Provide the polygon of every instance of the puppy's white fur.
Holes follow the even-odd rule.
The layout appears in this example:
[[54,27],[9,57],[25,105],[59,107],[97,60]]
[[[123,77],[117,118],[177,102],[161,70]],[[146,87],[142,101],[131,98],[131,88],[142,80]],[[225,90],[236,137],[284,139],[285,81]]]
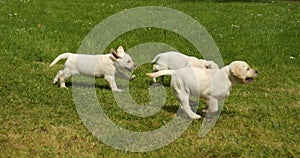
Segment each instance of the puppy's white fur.
[[64,65],[63,69],[58,72],[53,81],[55,84],[59,79],[60,83],[60,87],[66,88],[65,81],[73,75],[81,74],[82,75],[92,77],[104,77],[105,80],[107,80],[110,86],[113,91],[122,91],[118,89],[115,81],[116,74],[119,77],[129,80],[135,77],[134,75],[130,77],[122,71],[125,69],[128,71],[132,71],[135,67],[135,65],[131,58],[124,50],[122,46],[118,46],[117,52],[113,49],[111,49],[110,54],[98,55],[75,54],[71,53],[64,53],[58,56],[50,65],[50,67],[57,63],[60,59],[67,59]]
[[229,96],[233,85],[237,83],[252,83],[254,78],[257,76],[257,71],[249,67],[247,63],[243,61],[235,61],[231,63],[231,64],[220,69],[204,69],[197,67],[186,67],[182,69],[172,70],[164,70],[153,73],[147,73],[146,75],[150,77],[158,77],[164,75],[168,75],[172,76],[171,83],[171,87],[174,89],[176,97],[180,100],[180,109],[185,113],[192,119],[198,119],[202,117],[192,111],[189,105],[189,100],[190,96],[194,96],[199,97],[205,100],[208,108],[208,113],[213,113],[218,111],[218,102],[224,99]]
[[[153,70],[154,72],[158,71],[171,69],[172,70],[180,69],[186,67],[190,66],[195,67],[203,68],[208,69],[219,69],[219,67],[215,62],[202,59],[195,58],[197,57],[188,56],[179,52],[164,52],[166,53],[161,53],[155,56],[151,63],[155,65],[153,65]],[[155,78],[154,76],[153,81],[156,82],[156,77]],[[160,78],[163,79],[163,77]]]

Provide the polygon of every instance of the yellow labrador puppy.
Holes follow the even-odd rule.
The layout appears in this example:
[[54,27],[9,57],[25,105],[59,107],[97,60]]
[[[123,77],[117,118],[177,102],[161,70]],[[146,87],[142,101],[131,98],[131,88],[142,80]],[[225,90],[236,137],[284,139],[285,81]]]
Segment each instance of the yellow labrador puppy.
[[189,118],[193,119],[197,119],[201,118],[201,116],[193,112],[189,104],[189,100],[190,96],[195,96],[200,98],[205,99],[209,114],[210,113],[214,113],[218,111],[218,102],[224,99],[230,95],[230,92],[234,84],[241,83],[252,83],[257,75],[258,74],[257,70],[251,69],[246,62],[242,61],[235,61],[230,64],[220,69],[205,69],[197,67],[188,67],[180,69],[174,70],[163,70],[153,73],[147,73],[146,75],[153,78],[165,75],[169,75],[172,77],[171,82],[171,87],[174,89],[176,97],[179,99],[180,103],[179,112],[183,112],[188,115]]
[[110,54],[92,55],[82,54],[64,53],[58,56],[50,65],[50,67],[57,63],[60,59],[67,59],[64,65],[63,69],[58,72],[53,81],[55,84],[59,79],[60,83],[60,87],[66,88],[65,81],[73,75],[77,75],[79,74],[90,77],[104,77],[105,80],[107,80],[110,86],[113,91],[122,91],[116,87],[118,86],[115,81],[115,76],[125,79],[130,80],[136,76],[132,75],[131,77],[124,73],[123,70],[132,71],[136,66],[129,55],[125,52],[122,46],[119,46],[117,50],[111,49]]

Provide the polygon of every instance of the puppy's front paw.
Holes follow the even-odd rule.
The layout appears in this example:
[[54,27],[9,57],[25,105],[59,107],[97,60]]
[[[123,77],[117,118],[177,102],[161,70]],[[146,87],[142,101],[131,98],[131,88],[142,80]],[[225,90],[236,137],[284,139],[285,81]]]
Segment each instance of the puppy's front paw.
[[122,92],[122,90],[118,89],[114,89],[111,91],[118,92]]
[[52,83],[54,84],[57,83],[58,80],[56,79],[54,79]]
[[132,80],[136,78],[135,74],[134,76],[133,74],[130,78],[130,80]]
[[201,116],[197,114],[196,114],[192,116],[191,119],[195,119],[196,120],[201,118]]

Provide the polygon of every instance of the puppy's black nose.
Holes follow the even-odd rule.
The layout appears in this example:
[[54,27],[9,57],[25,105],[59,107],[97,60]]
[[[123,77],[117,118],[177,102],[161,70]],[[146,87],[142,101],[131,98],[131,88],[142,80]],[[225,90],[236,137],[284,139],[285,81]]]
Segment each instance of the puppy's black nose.
[[258,74],[258,71],[256,70],[255,69],[255,73]]

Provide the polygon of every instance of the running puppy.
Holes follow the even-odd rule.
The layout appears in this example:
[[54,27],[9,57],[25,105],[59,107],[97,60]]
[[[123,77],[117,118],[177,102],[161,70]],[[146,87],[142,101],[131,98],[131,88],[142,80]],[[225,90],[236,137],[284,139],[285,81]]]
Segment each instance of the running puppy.
[[57,63],[60,59],[67,59],[64,65],[63,69],[58,72],[53,81],[54,85],[59,79],[60,83],[60,87],[67,88],[64,81],[74,75],[78,75],[78,74],[90,77],[105,77],[103,78],[109,82],[110,88],[114,91],[122,91],[118,89],[115,81],[115,76],[129,80],[133,79],[135,76],[129,76],[121,71],[125,69],[128,71],[132,71],[136,66],[129,55],[125,52],[122,46],[119,46],[116,52],[113,48],[110,50],[110,54],[95,55],[79,54],[68,53],[64,53],[58,56],[50,65],[50,67]]
[[[174,70],[182,68],[189,66],[202,68],[207,69],[219,69],[219,66],[215,63],[212,61],[208,61],[203,59],[199,59],[195,57],[189,56],[186,55],[178,52],[164,52],[166,53],[161,53],[155,56],[151,63],[155,65],[153,65],[153,70],[154,72],[162,70],[167,70],[169,69]],[[156,82],[156,77],[154,77],[152,82]],[[161,80],[163,80],[163,76],[161,76]]]
[[243,61],[235,61],[230,64],[220,69],[204,69],[197,67],[187,67],[182,69],[172,70],[164,70],[153,73],[147,73],[146,75],[153,78],[165,75],[169,75],[172,77],[171,82],[171,86],[175,92],[176,97],[179,99],[180,103],[179,112],[183,112],[188,115],[189,118],[194,119],[198,119],[202,117],[192,111],[189,105],[189,100],[190,96],[194,96],[199,97],[205,100],[208,108],[209,115],[218,111],[218,102],[224,99],[230,95],[230,92],[234,84],[241,83],[252,83],[257,75],[257,71],[249,67],[247,63]]

